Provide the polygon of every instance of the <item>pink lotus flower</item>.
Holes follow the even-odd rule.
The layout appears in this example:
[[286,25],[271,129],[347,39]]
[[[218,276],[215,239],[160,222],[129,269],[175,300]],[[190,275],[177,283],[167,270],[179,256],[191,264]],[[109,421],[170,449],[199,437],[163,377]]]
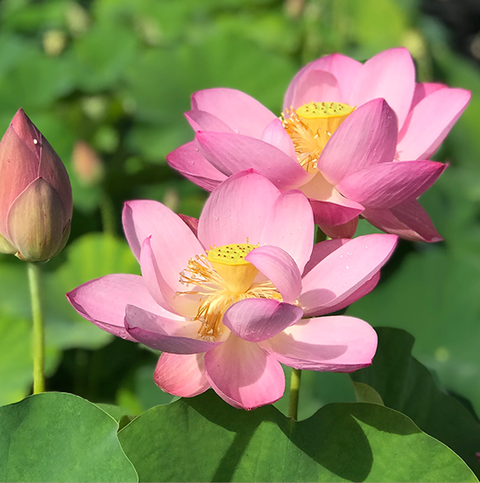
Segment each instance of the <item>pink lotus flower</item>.
[[156,382],[165,392],[184,397],[196,396],[211,387],[232,406],[250,409],[276,401],[283,395],[285,383],[281,363],[292,367],[322,371],[350,372],[369,365],[376,350],[377,338],[374,330],[363,320],[346,316],[337,316],[301,319],[330,313],[348,305],[373,289],[379,279],[379,271],[394,249],[397,239],[395,235],[371,235],[348,240],[335,240],[313,245],[314,227],[312,212],[306,197],[298,191],[280,192],[270,181],[251,170],[234,175],[216,188],[207,201],[197,225],[180,217],[158,202],[142,200],[125,203],[123,225],[131,248],[141,265],[142,275],[109,275],[87,283],[67,294],[69,301],[81,315],[108,332],[162,351],[154,376]]
[[67,172],[61,160],[48,142],[26,115],[21,108],[16,114],[0,142],[0,252],[14,254],[20,259],[28,261],[45,261],[58,254],[64,247],[69,237],[72,212],[72,192]]
[[196,133],[195,141],[185,144],[167,156],[169,164],[201,187],[211,190],[227,177],[245,168],[254,168],[283,190],[300,189],[311,199],[316,221],[331,237],[354,235],[359,214],[381,229],[411,240],[436,241],[441,240],[430,219],[417,201],[418,197],[432,185],[445,168],[443,164],[428,161],[465,108],[470,98],[469,91],[449,88],[439,84],[416,84],[413,60],[406,49],[398,48],[380,53],[363,64],[339,54],[329,55],[309,64],[299,71],[287,90],[281,119],[248,95],[236,90],[222,88],[199,91],[192,96],[192,110],[185,114]]

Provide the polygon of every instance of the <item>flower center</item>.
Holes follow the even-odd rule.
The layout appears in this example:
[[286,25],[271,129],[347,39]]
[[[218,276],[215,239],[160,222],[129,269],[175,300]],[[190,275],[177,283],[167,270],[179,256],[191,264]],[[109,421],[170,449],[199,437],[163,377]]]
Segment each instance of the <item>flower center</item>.
[[282,301],[282,297],[271,282],[253,282],[259,272],[257,268],[245,259],[246,255],[258,246],[248,244],[232,244],[213,248],[207,252],[207,256],[201,254],[189,260],[187,268],[180,273],[180,282],[187,286],[192,284],[198,286],[196,291],[179,292],[178,295],[184,295],[188,294],[201,295],[199,308],[194,320],[198,320],[202,323],[198,332],[204,340],[216,340],[223,332],[225,328],[222,322],[223,315],[230,306],[238,301],[250,298],[267,298]]
[[334,102],[311,102],[300,106],[297,110],[288,109],[281,116],[282,123],[293,142],[298,160],[300,164],[306,171],[311,173],[315,172],[318,159],[326,144],[334,132],[347,117],[353,112],[354,108],[346,104]]

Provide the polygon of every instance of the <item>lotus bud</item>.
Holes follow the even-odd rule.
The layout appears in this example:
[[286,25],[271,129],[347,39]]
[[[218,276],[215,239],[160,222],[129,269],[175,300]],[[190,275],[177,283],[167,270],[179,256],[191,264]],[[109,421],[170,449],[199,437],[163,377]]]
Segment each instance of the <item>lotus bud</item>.
[[87,142],[80,140],[75,143],[72,155],[73,167],[81,183],[86,186],[92,186],[97,184],[104,178],[104,167],[102,161],[98,155]]
[[61,160],[48,142],[26,115],[23,109],[19,109],[0,142],[0,252],[14,254],[20,259],[31,262],[45,261],[58,254],[65,246],[69,236],[72,213],[72,196],[71,187],[67,172]]

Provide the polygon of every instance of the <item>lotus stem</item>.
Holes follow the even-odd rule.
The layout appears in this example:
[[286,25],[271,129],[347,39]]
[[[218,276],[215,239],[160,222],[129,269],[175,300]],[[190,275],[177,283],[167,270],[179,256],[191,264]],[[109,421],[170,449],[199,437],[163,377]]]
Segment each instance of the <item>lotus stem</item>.
[[290,382],[289,412],[289,417],[294,420],[298,420],[298,408],[299,394],[301,378],[301,370],[293,368],[292,370]]

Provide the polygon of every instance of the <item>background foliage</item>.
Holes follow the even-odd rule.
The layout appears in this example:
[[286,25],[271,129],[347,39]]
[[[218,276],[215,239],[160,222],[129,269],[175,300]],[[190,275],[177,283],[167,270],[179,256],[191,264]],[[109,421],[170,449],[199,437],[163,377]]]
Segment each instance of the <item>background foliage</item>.
[[[166,164],[165,155],[194,136],[182,114],[189,109],[190,94],[199,89],[222,86],[242,89],[279,114],[285,89],[300,65],[335,50],[363,61],[384,49],[406,45],[416,61],[418,81],[437,81],[472,90],[472,102],[434,159],[450,162],[450,167],[421,200],[446,241],[431,246],[402,241],[375,291],[346,310],[348,314],[358,316],[375,325],[404,329],[414,336],[413,355],[433,372],[439,387],[459,400],[448,399],[462,411],[462,428],[477,428],[480,409],[480,200],[480,137],[477,130],[480,107],[480,74],[474,60],[480,50],[475,31],[460,43],[458,27],[453,34],[436,18],[428,14],[465,2],[400,0],[134,0],[3,0],[0,4],[0,127],[2,133],[18,108],[22,106],[65,162],[73,185],[74,211],[71,240],[62,255],[44,266],[43,286],[46,312],[48,389],[73,393],[94,402],[116,404],[132,416],[173,399],[156,387],[151,378],[158,354],[105,333],[79,317],[65,300],[64,293],[84,282],[109,273],[138,273],[138,267],[122,235],[121,211],[124,200],[152,197],[189,216],[198,216],[207,194],[172,171]],[[0,405],[19,401],[31,391],[30,314],[25,265],[11,257],[0,257]],[[347,375],[308,373],[303,374],[299,419],[307,418],[328,402],[353,402],[362,386],[353,385]],[[390,404],[373,376],[353,378],[372,387],[388,406],[406,413],[428,434],[434,434],[393,398]],[[472,452],[479,436],[470,435],[471,444],[457,450],[478,474]],[[78,141],[85,141],[93,151],[79,152]],[[285,414],[288,405],[284,398],[275,405]],[[124,439],[136,428],[128,426],[121,434]],[[454,14],[449,16],[449,26],[457,27]],[[373,230],[362,221],[363,234]],[[462,55],[452,50],[452,44],[463,49]],[[290,478],[287,473],[278,473],[277,478]],[[409,386],[414,393],[420,386]]]

